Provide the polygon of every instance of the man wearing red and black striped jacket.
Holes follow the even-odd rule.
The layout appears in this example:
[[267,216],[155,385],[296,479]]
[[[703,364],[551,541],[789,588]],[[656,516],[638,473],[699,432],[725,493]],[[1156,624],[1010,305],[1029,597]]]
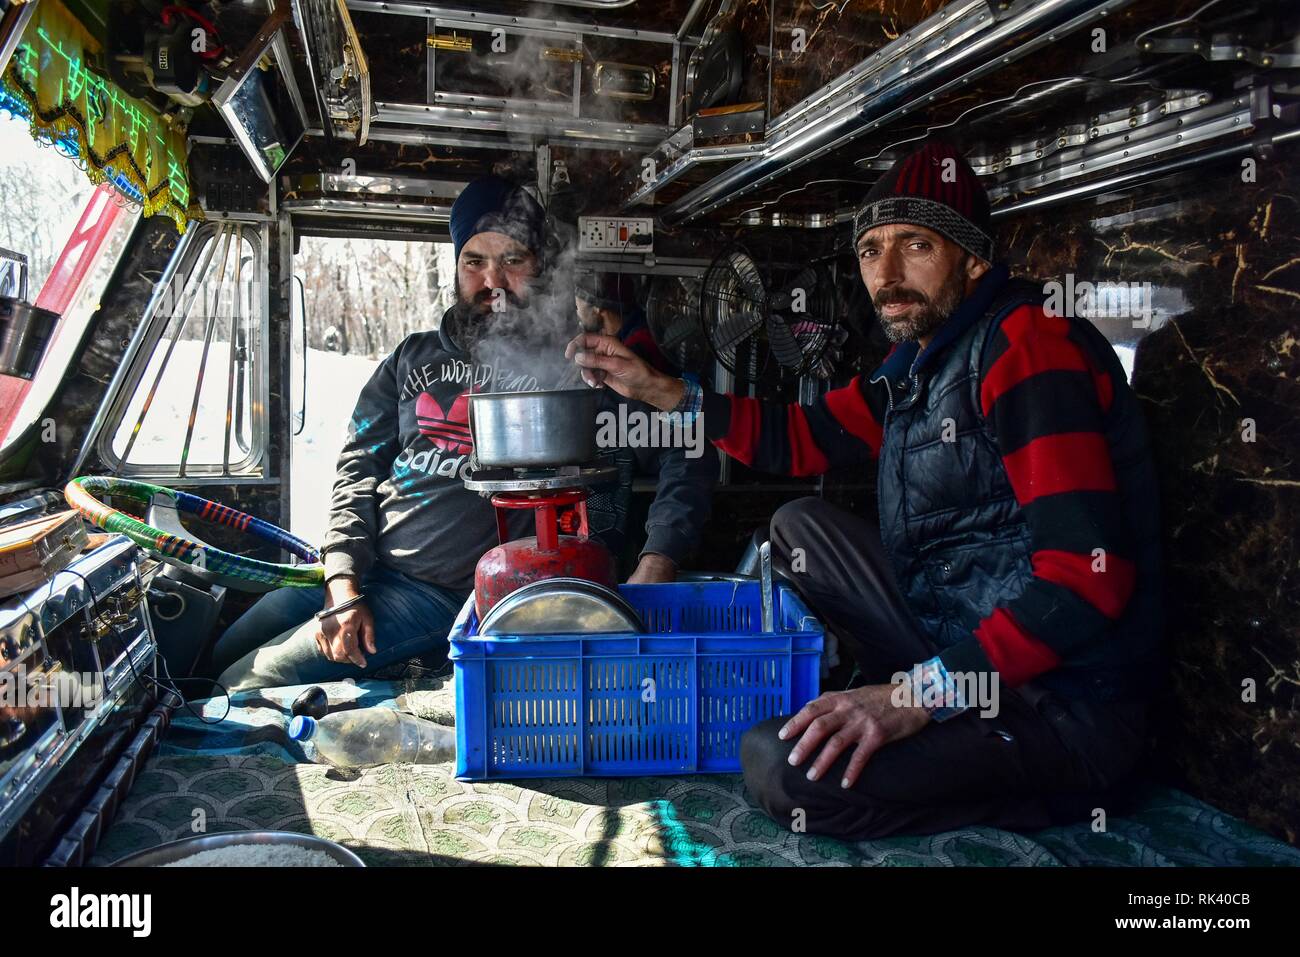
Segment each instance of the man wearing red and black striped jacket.
[[720,449],[756,469],[790,475],[812,475],[874,459],[878,462],[878,521],[866,520],[810,498],[780,508],[770,525],[774,559],[857,661],[866,685],[821,696],[793,716],[760,723],[746,735],[741,751],[747,786],[766,812],[797,829],[854,839],[939,831],[976,823],[1027,830],[1106,808],[1138,765],[1144,746],[1147,698],[1160,679],[1161,610],[1156,485],[1143,419],[1114,351],[1090,322],[1048,313],[1040,288],[1014,280],[995,262],[986,195],[963,157],[948,143],[933,140],[898,162],[876,183],[854,222],[854,248],[878,318],[895,347],[880,368],[803,406],[712,393],[655,371],[607,337],[582,336],[569,347],[590,382],[684,415],[702,415],[705,433]]

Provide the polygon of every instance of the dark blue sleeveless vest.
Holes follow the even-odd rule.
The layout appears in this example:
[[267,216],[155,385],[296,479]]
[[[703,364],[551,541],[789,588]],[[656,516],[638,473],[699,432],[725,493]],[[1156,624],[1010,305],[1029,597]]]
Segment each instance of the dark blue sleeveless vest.
[[[888,393],[877,484],[881,536],[901,590],[916,618],[941,650],[969,637],[991,610],[1019,596],[1032,576],[1030,533],[1002,462],[996,439],[984,417],[979,397],[983,361],[1001,323],[1018,305],[1043,302],[1041,286],[1007,279],[1005,266],[992,269],[921,355],[901,346],[871,378],[872,385]],[[1142,697],[1155,687],[1162,625],[1156,482],[1142,415],[1114,350],[1090,321],[1070,320],[1083,330],[1088,349],[1114,382],[1114,400],[1104,423],[1138,570],[1136,591],[1107,641],[1078,650],[1038,681],[1064,694],[1104,699]]]

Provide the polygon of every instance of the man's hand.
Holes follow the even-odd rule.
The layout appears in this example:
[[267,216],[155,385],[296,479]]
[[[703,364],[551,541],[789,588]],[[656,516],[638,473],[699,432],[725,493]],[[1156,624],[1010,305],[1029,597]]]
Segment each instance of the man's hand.
[[920,707],[896,705],[893,700],[896,684],[869,686],[843,692],[827,692],[810,702],[781,728],[778,736],[783,740],[802,735],[789,756],[790,765],[799,766],[821,745],[821,750],[806,776],[817,781],[846,750],[854,749],[840,786],[847,789],[854,785],[871,756],[883,746],[916,733],[930,720],[928,713]]
[[636,569],[628,579],[628,584],[673,582],[676,578],[676,564],[670,559],[663,555],[656,553],[646,553],[641,558]]
[[642,401],[663,411],[670,411],[681,401],[685,388],[683,381],[658,371],[615,337],[594,333],[581,333],[566,346],[565,357],[574,360],[582,369],[582,377],[589,386],[607,386],[626,398]]
[[[351,662],[363,668],[368,664],[361,648],[371,654],[376,653],[374,620],[367,606],[363,602],[336,615],[330,616],[319,622],[316,640],[321,652],[328,660],[338,663]],[[333,579],[327,585],[327,609],[360,594],[358,580],[352,577],[345,576]]]

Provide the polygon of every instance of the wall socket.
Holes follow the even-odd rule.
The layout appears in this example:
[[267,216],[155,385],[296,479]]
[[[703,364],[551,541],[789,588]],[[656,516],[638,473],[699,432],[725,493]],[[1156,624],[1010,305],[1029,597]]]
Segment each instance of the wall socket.
[[578,221],[579,251],[584,252],[626,253],[643,255],[653,251],[653,220],[649,218],[631,218],[580,216]]

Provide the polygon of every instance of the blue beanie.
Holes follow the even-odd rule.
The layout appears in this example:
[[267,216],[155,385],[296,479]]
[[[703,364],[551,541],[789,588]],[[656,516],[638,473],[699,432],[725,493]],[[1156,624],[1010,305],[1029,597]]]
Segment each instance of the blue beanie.
[[482,232],[498,232],[513,238],[541,258],[544,252],[545,212],[537,201],[522,188],[495,175],[487,175],[469,182],[456,199],[450,211],[450,231],[457,261],[464,245],[473,236]]

